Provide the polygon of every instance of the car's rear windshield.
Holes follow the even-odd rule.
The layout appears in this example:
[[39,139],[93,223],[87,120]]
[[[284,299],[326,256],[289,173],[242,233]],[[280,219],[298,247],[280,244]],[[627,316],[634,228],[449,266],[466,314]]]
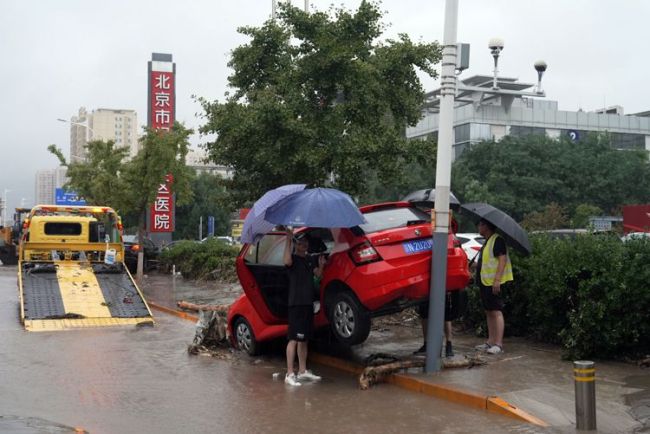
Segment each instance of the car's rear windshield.
[[397,208],[390,208],[364,213],[364,216],[368,223],[359,226],[366,234],[394,228],[403,227],[413,224],[425,222],[430,222],[430,214],[413,207],[401,207]]
[[81,234],[82,228],[80,223],[64,222],[46,222],[44,230],[46,235],[55,235],[76,236]]

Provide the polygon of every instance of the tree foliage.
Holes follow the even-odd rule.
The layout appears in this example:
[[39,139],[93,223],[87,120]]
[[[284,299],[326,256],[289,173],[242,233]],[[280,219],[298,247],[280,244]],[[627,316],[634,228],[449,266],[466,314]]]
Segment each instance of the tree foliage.
[[561,205],[571,217],[579,205],[588,204],[606,212],[616,212],[621,205],[647,202],[650,197],[650,169],[647,152],[642,150],[619,151],[613,148],[607,135],[592,135],[576,143],[566,140],[556,140],[543,136],[514,137],[508,136],[498,142],[490,141],[479,143],[463,153],[454,165],[452,188],[463,202],[483,201],[488,202],[506,211],[518,221],[526,214],[542,211],[546,205],[554,202]]
[[215,216],[215,235],[226,235],[230,225],[230,215],[233,210],[226,201],[226,192],[223,179],[219,176],[206,173],[202,173],[193,177],[191,181],[191,190],[194,198],[191,202],[176,208],[176,229],[174,233],[174,239],[194,239],[198,237],[198,226],[202,215],[203,219],[203,236],[207,236],[207,216]]
[[546,230],[564,228],[568,225],[568,220],[565,209],[556,203],[551,203],[545,207],[542,211],[536,211],[525,215],[521,225],[526,229],[531,231],[536,230]]
[[83,162],[74,162],[68,163],[60,150],[54,145],[49,145],[48,150],[55,155],[63,166],[67,166],[67,176],[71,179],[67,186],[84,198],[88,204],[97,205],[109,205],[117,209],[123,209],[125,205],[124,194],[126,187],[123,176],[124,170],[124,161],[129,153],[128,148],[115,146],[115,142],[111,140],[106,141],[98,140],[86,143],[87,160]]
[[[115,148],[113,141],[94,141],[86,145],[87,151],[87,161],[68,164],[60,150],[53,144],[47,148],[60,160],[61,164],[68,167],[67,175],[70,179],[66,187],[76,191],[93,204],[113,207],[121,214],[130,214],[138,216],[138,241],[142,246],[144,235],[147,208],[154,202],[160,184],[164,182],[167,174],[173,174],[173,189],[178,196],[178,204],[190,203],[192,199],[190,179],[193,170],[186,166],[185,161],[189,144],[188,139],[193,131],[176,122],[170,131],[161,131],[146,129],[145,134],[140,140],[141,149],[133,159],[126,161],[128,151],[124,148]],[[138,279],[142,278],[142,261],[143,255],[141,250],[138,256]]]
[[380,181],[400,180],[408,163],[431,152],[433,143],[405,140],[404,130],[407,125],[414,125],[420,118],[424,93],[416,72],[421,71],[435,78],[434,65],[439,61],[441,52],[438,43],[414,43],[403,33],[395,40],[377,41],[384,29],[378,5],[363,1],[357,10],[333,9],[328,12],[306,13],[283,2],[277,20],[270,20],[260,27],[242,27],[239,32],[249,37],[251,41],[234,49],[229,64],[233,71],[228,83],[234,92],[223,102],[199,99],[204,109],[205,124],[201,127],[201,133],[216,134],[216,139],[205,145],[213,162],[233,167],[235,174],[229,189],[238,204],[255,199],[267,190],[286,183],[299,182],[317,185],[331,184],[354,195],[365,192],[365,178],[374,172]]

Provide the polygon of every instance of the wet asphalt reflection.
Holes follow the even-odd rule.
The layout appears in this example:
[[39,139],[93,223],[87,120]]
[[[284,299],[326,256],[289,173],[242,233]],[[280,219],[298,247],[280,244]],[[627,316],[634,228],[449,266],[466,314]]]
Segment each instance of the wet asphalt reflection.
[[355,377],[321,366],[312,366],[325,379],[319,384],[311,384],[293,389],[271,378],[273,373],[282,371],[283,357],[277,353],[257,359],[235,354],[230,360],[188,355],[186,349],[194,334],[194,324],[156,311],[156,327],[90,329],[59,332],[25,332],[19,322],[15,267],[0,267],[0,389],[0,432],[48,433],[71,432],[76,426],[93,433],[273,433],[298,432],[333,433],[389,433],[542,432],[546,431],[499,416],[413,393],[388,385],[380,385],[363,392],[357,389]]

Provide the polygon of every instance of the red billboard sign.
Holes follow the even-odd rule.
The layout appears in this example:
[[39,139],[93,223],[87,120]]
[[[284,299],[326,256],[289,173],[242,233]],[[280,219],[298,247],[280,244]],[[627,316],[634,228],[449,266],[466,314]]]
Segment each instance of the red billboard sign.
[[174,198],[171,190],[173,179],[171,175],[167,175],[165,182],[160,184],[158,189],[156,198],[153,205],[151,206],[149,227],[151,232],[174,232]]
[[151,71],[151,82],[150,106],[150,120],[149,124],[152,129],[157,130],[170,130],[174,122],[175,103],[174,80],[174,72]]

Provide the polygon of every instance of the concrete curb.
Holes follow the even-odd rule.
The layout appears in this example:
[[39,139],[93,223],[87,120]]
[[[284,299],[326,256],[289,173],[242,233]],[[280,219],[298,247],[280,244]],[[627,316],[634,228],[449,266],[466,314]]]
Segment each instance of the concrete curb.
[[[432,383],[408,374],[392,374],[386,377],[386,382],[407,390],[435,397],[474,408],[486,410],[490,412],[506,416],[524,422],[543,427],[549,427],[548,423],[534,416],[496,396],[482,395],[445,385]],[[363,372],[364,367],[358,364],[338,358],[318,353],[310,352],[309,359],[316,363],[343,371],[357,376]],[[198,316],[159,305],[153,302],[148,302],[149,306],[155,309],[183,319],[195,322],[198,321]]]

